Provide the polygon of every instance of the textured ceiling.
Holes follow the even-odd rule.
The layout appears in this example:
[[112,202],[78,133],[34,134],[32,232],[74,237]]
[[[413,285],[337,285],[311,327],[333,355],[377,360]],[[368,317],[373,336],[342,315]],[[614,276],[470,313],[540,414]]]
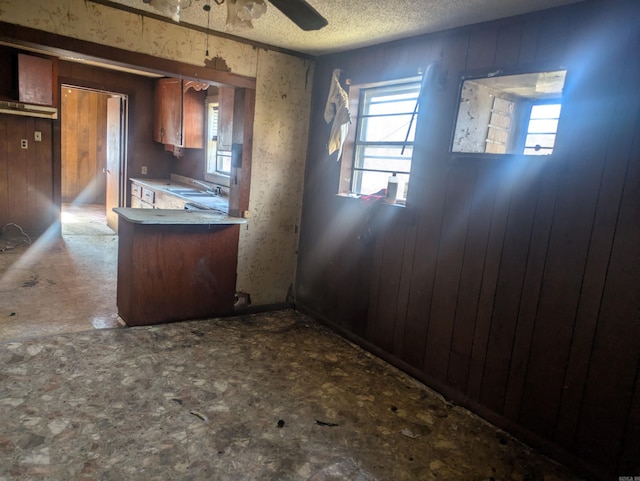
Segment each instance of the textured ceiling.
[[[257,42],[311,55],[318,55],[350,49],[481,22],[578,2],[578,0],[346,0],[307,0],[327,20],[329,25],[318,31],[307,32],[300,29],[267,1],[267,12],[253,23],[252,29],[230,31],[225,27],[227,12],[226,5],[216,5],[215,0],[193,0],[192,5],[181,11],[180,22],[206,28],[208,23],[211,30],[223,32]],[[141,0],[114,0],[99,2],[124,5],[147,13],[160,14],[160,12]],[[212,4],[209,19],[203,8],[207,3]]]

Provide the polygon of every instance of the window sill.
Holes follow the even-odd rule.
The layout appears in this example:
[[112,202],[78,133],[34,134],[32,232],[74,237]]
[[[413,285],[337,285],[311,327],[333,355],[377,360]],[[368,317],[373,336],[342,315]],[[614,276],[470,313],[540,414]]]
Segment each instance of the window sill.
[[204,176],[206,181],[210,182],[227,187],[230,187],[230,176],[227,176],[216,173],[205,173]]
[[365,200],[366,196],[361,196],[353,194],[337,194],[336,196],[340,202],[346,202],[353,206],[359,204],[364,208],[370,209],[378,216],[385,218],[388,222],[396,224],[411,225],[415,224],[415,209],[399,203],[392,204],[385,203],[383,199],[371,199]]

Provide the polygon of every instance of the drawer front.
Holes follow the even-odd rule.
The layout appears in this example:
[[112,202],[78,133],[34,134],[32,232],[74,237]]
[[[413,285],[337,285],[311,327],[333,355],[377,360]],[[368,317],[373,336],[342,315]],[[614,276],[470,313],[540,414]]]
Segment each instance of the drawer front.
[[132,197],[131,200],[131,207],[134,208],[139,208],[152,209],[155,207],[154,206],[136,197]]
[[138,184],[133,183],[131,193],[132,191],[132,196],[140,198],[142,197],[142,187]]
[[153,204],[155,200],[155,192],[152,190],[143,187],[142,190],[142,199],[147,202],[151,204]]

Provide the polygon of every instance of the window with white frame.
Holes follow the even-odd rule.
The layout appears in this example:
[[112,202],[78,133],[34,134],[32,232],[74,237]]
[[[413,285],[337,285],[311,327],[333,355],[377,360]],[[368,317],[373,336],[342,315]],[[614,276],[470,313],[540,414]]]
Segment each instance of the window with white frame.
[[207,130],[206,159],[206,173],[216,173],[217,169],[217,152],[218,134],[219,112],[219,107],[217,98],[212,99],[207,99],[206,107],[207,117]]
[[560,114],[561,108],[561,103],[540,103],[532,106],[529,118],[523,153],[529,155],[549,155],[553,152]]
[[341,192],[358,195],[367,195],[377,193],[386,188],[389,177],[395,174],[398,180],[398,189],[397,200],[401,203],[405,201],[410,177],[417,112],[417,105],[420,88],[420,79],[413,78],[391,83],[362,86],[351,86],[350,91],[352,113],[357,102],[357,119],[354,132],[348,138],[343,155],[343,165],[341,181]]

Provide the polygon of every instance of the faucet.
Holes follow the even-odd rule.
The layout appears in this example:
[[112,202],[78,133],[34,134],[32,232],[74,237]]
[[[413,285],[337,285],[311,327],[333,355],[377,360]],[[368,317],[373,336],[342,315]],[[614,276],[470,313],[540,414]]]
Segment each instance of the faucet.
[[192,182],[205,188],[206,191],[213,193],[213,188],[208,184],[201,182],[197,180],[192,180]]
[[222,196],[221,187],[218,185],[214,187],[210,185],[203,182],[201,182],[197,180],[192,180],[192,182],[201,186],[205,188],[206,191],[216,196]]

